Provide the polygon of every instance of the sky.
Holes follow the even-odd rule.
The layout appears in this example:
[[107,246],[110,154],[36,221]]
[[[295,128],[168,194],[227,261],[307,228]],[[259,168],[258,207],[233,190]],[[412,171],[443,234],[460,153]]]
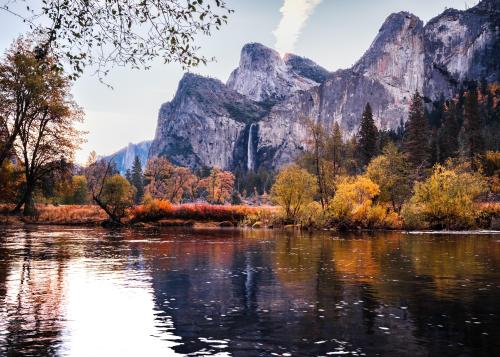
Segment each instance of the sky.
[[[352,66],[367,50],[387,16],[394,12],[408,11],[418,16],[425,22],[436,16],[447,8],[464,9],[475,5],[477,0],[254,0],[226,0],[229,8],[235,11],[229,18],[229,23],[210,37],[200,37],[197,44],[207,58],[215,57],[216,61],[194,68],[192,72],[217,78],[225,82],[232,70],[238,66],[240,51],[245,43],[258,42],[284,53],[291,52],[311,59],[331,71]],[[79,127],[87,132],[85,142],[75,156],[78,163],[84,163],[90,151],[95,150],[100,155],[112,154],[126,145],[154,138],[158,111],[161,104],[172,99],[183,73],[181,66],[176,64],[165,64],[155,61],[150,70],[134,70],[127,68],[114,68],[105,80],[113,89],[100,83],[89,68],[73,86],[73,96],[85,112],[85,122]],[[0,11],[0,49],[3,53],[13,40],[27,30],[24,24],[10,14]]]

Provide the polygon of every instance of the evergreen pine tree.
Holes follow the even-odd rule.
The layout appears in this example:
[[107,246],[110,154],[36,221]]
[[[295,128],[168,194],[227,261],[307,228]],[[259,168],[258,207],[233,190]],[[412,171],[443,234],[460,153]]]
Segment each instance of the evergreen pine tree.
[[481,119],[479,113],[478,95],[476,86],[472,86],[465,98],[464,111],[464,121],[463,126],[465,138],[465,142],[464,153],[470,163],[472,168],[476,170],[475,160],[476,156],[483,150],[483,142],[481,134]]
[[441,153],[440,161],[443,162],[447,159],[451,157],[456,157],[459,147],[459,143],[458,139],[460,131],[460,124],[457,117],[458,115],[456,106],[454,102],[450,100],[449,102],[445,103],[444,110],[444,115],[443,124],[440,129],[439,138],[440,153]]
[[372,109],[369,103],[367,103],[363,113],[360,125],[358,136],[359,137],[358,144],[358,152],[360,160],[361,166],[365,166],[370,162],[371,158],[377,154],[377,141],[378,131],[373,119]]
[[129,183],[132,183],[132,174],[130,169],[127,169],[125,174],[125,178],[127,179]]
[[428,166],[430,157],[429,152],[429,141],[430,135],[429,126],[425,115],[423,99],[417,91],[413,97],[410,107],[408,120],[406,123],[404,143],[404,150],[408,155],[409,162],[413,165],[414,168],[420,168]]
[[141,202],[144,195],[144,180],[142,168],[141,163],[138,157],[139,156],[135,156],[134,162],[132,167],[132,171],[131,178],[132,184],[136,189],[136,193],[134,199],[134,201],[137,205]]

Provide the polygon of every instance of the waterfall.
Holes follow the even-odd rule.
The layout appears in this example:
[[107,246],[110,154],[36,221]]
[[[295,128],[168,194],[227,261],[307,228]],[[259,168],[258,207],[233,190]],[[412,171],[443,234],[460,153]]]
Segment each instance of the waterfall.
[[253,130],[255,123],[252,123],[249,128],[248,140],[247,147],[247,167],[248,171],[253,171],[254,169],[254,161],[253,140]]

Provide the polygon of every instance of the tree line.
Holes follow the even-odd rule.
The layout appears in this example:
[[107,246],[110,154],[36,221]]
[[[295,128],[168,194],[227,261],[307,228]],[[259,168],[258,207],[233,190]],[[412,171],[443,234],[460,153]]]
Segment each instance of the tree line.
[[[500,114],[499,107],[500,89],[497,84],[489,85],[482,81],[465,83],[457,96],[428,103],[418,92],[414,93],[409,108],[408,118],[395,130],[379,130],[375,123],[371,106],[367,102],[362,115],[357,135],[347,138],[337,122],[330,127],[311,119],[306,119],[307,136],[306,149],[297,159],[295,163],[280,170],[271,191],[273,199],[284,209],[284,220],[290,223],[297,222],[322,226],[337,225],[364,227],[399,227],[403,226],[424,227],[460,227],[473,226],[481,217],[475,201],[498,201],[500,166]],[[486,212],[487,220],[499,212]]]

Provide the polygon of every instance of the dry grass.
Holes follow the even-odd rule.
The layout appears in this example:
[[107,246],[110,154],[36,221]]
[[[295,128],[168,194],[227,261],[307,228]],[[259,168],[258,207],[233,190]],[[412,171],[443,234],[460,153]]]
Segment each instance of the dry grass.
[[108,218],[105,212],[97,206],[89,205],[80,206],[76,205],[58,206],[47,205],[47,206],[38,207],[39,214],[37,218],[38,222],[67,223],[95,223],[104,221]]
[[62,205],[60,206],[46,205],[37,206],[38,213],[36,217],[24,219],[28,222],[52,224],[89,224],[100,223],[107,219],[107,216],[105,212],[97,206],[93,205]]
[[[188,221],[199,222],[230,222],[234,224],[250,221],[263,221],[267,222],[267,218],[275,215],[277,210],[273,207],[232,206],[228,205],[211,205],[206,203],[173,205],[167,201],[159,200],[153,200],[143,205],[136,206],[130,209],[128,219],[131,223],[144,222],[156,222],[161,220],[180,221],[184,222]],[[22,217],[21,219],[27,223],[66,225],[98,224],[108,219],[106,213],[96,205],[62,205],[58,206],[50,205],[37,205],[38,214],[34,217]],[[12,205],[0,205],[0,212],[3,216],[8,217],[8,213],[15,207]]]

